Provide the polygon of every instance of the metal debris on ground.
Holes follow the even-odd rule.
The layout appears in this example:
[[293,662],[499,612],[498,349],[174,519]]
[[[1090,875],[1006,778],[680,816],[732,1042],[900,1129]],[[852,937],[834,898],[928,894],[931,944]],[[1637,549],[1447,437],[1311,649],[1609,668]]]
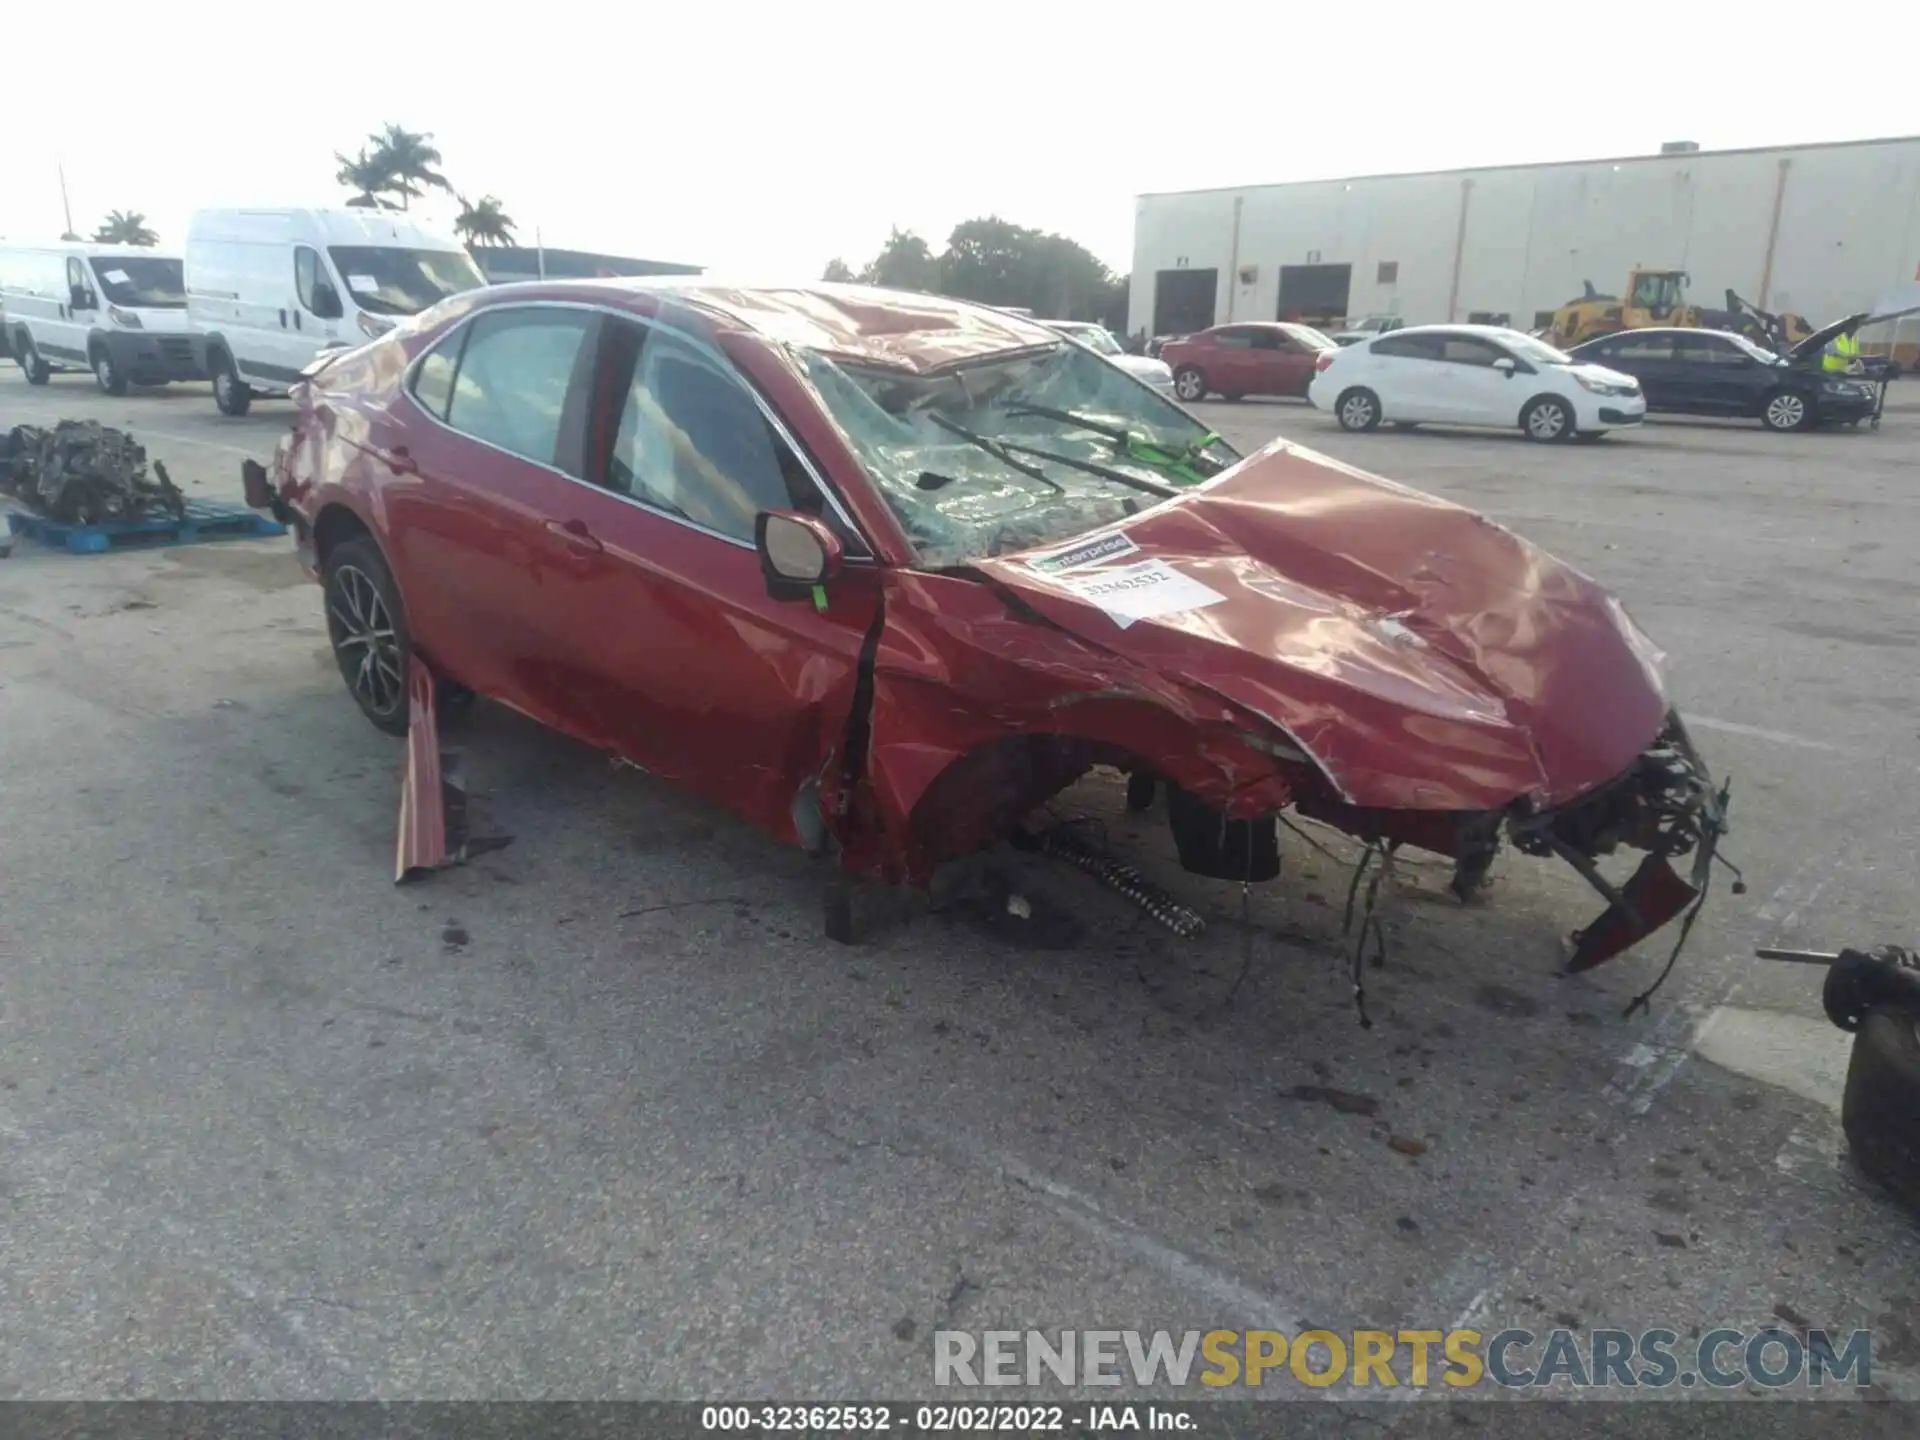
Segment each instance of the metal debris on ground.
[[89,525],[113,521],[186,517],[186,501],[161,462],[154,460],[150,477],[146,449],[125,432],[90,421],[61,421],[50,429],[25,425],[13,427],[0,442],[0,490],[38,515],[66,524]]
[[1057,824],[1037,833],[1021,832],[1014,837],[1015,845],[1059,859],[1080,869],[1140,907],[1155,920],[1181,938],[1194,938],[1205,928],[1205,919],[1181,904],[1130,866],[1103,852],[1077,834],[1071,824]]

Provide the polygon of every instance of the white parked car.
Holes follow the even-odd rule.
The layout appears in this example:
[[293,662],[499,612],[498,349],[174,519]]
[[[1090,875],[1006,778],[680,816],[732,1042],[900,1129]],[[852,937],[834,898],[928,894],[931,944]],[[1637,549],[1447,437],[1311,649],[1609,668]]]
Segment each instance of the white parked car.
[[403,216],[371,208],[202,210],[190,219],[185,250],[186,307],[220,411],[231,416],[245,414],[255,393],[284,394],[322,350],[357,346],[455,293],[485,287],[486,279],[457,239],[427,230]]
[[130,383],[146,385],[201,378],[188,325],[180,255],[149,247],[66,242],[40,246],[0,244],[0,314],[5,314],[6,347],[33,385],[44,385],[54,370],[92,370],[101,389],[112,395],[125,395]]
[[1372,430],[1383,421],[1403,427],[1427,422],[1521,429],[1531,439],[1544,442],[1597,437],[1614,429],[1640,425],[1647,407],[1638,382],[1628,375],[1578,360],[1540,340],[1513,329],[1480,325],[1436,325],[1404,328],[1321,355],[1308,394],[1313,405],[1331,413],[1347,431]]
[[1128,353],[1106,327],[1088,322],[1042,320],[1048,327],[1086,345],[1168,398],[1174,395],[1172,371],[1166,364],[1157,359]]

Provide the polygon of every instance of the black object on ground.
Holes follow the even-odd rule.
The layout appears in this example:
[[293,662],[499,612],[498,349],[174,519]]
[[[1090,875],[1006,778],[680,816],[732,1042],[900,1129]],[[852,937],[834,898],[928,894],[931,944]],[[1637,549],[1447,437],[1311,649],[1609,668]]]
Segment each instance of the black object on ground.
[[167,516],[182,520],[186,513],[185,497],[170,479],[163,464],[154,461],[150,477],[146,449],[125,432],[90,421],[62,421],[51,428],[17,425],[0,440],[0,489],[38,515],[67,524],[89,525],[118,520],[145,520]]
[[1870,951],[1847,949],[1837,953],[1772,950],[1757,951],[1761,958],[1829,967],[1823,989],[1823,1007],[1832,1023],[1855,1036],[1842,1103],[1842,1123],[1855,1164],[1912,1209],[1920,1212],[1920,953],[1889,944]]

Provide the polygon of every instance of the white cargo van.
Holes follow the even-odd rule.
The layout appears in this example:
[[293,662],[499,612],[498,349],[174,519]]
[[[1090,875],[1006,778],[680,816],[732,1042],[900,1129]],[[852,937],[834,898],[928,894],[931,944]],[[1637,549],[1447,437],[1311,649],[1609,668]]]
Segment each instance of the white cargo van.
[[231,416],[245,414],[255,393],[284,394],[321,350],[356,346],[452,294],[485,286],[485,278],[458,240],[424,229],[402,214],[370,209],[227,209],[198,211],[189,223],[186,251],[187,310],[219,410]]
[[187,316],[182,257],[155,248],[66,242],[42,245],[0,244],[0,313],[5,313],[6,347],[33,385],[44,385],[54,370],[92,370],[101,389],[114,396],[126,393],[129,384],[162,384],[178,380],[204,379]]

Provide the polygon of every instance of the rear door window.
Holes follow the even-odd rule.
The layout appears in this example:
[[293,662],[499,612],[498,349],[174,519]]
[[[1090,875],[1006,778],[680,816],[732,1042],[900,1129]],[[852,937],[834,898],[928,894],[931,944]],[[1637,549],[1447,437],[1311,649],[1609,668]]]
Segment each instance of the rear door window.
[[[587,340],[596,320],[590,312],[544,307],[483,312],[470,323],[454,374],[443,420],[453,429],[507,452],[550,467],[578,474],[579,435],[569,433],[570,401],[580,387],[580,373],[590,356]],[[416,396],[431,411],[433,387],[441,383],[441,371],[429,376],[424,365],[416,379]],[[421,398],[418,387],[425,380],[430,395]]]
[[1441,337],[1440,358],[1449,363],[1490,368],[1498,358],[1511,358],[1500,346],[1478,336],[1456,334]]

